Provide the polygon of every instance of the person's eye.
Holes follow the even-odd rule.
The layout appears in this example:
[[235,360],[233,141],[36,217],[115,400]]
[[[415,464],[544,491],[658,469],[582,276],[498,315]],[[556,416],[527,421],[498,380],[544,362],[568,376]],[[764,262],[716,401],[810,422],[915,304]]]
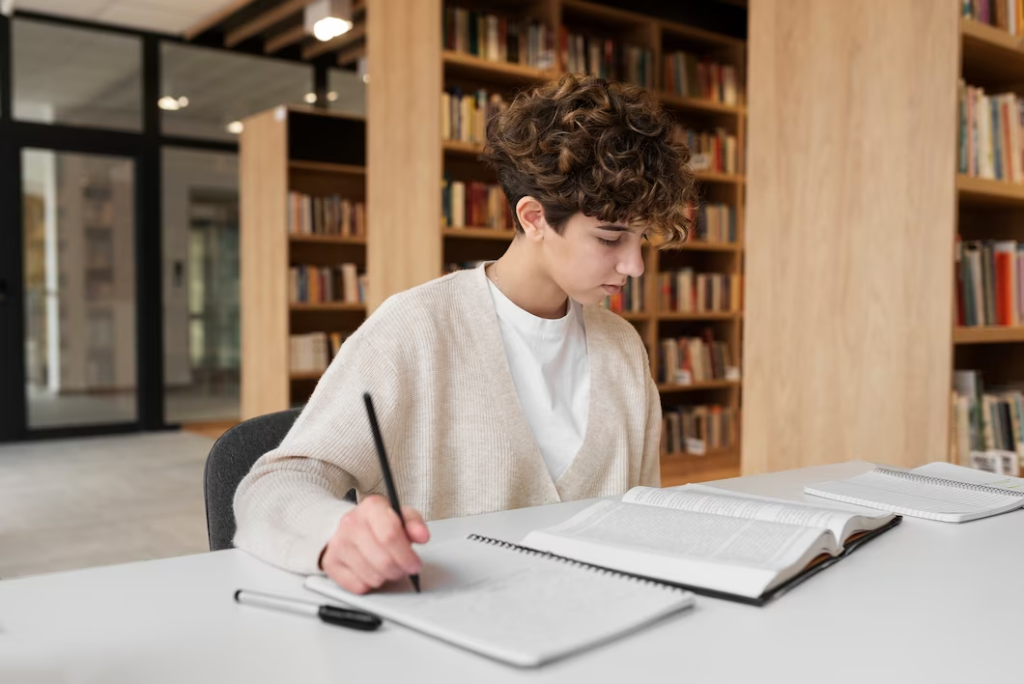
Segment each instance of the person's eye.
[[600,243],[606,246],[614,246],[619,244],[619,239],[612,240],[608,240],[603,238],[598,238]]

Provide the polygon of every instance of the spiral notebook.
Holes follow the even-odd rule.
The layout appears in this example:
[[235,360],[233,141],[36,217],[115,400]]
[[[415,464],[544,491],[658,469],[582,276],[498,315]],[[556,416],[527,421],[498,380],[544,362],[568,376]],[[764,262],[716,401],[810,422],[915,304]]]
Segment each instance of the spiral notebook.
[[818,483],[806,486],[804,492],[811,495],[936,521],[959,523],[1001,514],[1024,507],[1024,491],[1020,490],[1021,479],[994,475],[990,481],[984,479],[984,474],[954,465],[933,463],[910,472],[880,467],[859,476],[848,479]]
[[424,546],[418,550],[424,566],[420,574],[422,593],[413,593],[408,581],[390,583],[381,590],[365,595],[351,595],[325,576],[309,576],[304,585],[311,590],[451,644],[516,666],[533,667],[594,647],[640,629],[671,614],[693,606],[693,593],[491,538],[471,534],[468,538]]

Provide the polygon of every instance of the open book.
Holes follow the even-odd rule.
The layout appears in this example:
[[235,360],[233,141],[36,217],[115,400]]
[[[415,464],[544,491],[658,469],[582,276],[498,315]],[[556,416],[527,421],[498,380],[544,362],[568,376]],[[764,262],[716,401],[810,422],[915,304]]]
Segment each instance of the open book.
[[520,544],[586,563],[678,586],[706,595],[762,605],[838,559],[863,542],[899,523],[900,517],[877,511],[779,500],[696,485],[673,489],[633,488],[619,502],[606,500],[596,503],[561,525],[528,534]]
[[807,494],[932,520],[959,523],[1004,513],[1024,506],[1024,479],[982,472],[945,463],[932,463],[911,471],[905,471],[879,467],[857,477],[808,485],[804,490]]
[[364,595],[349,594],[325,576],[308,576],[305,587],[446,642],[517,666],[536,666],[617,638],[694,604],[694,594],[676,588],[594,568],[495,539],[474,535],[465,539],[429,544],[417,549],[424,564],[420,573],[422,593],[413,593],[407,580],[386,584],[383,589]]

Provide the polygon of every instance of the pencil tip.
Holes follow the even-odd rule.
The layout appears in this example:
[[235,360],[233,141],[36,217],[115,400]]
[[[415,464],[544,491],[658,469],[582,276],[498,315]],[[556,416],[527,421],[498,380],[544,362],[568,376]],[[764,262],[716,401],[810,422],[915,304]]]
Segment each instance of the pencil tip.
[[416,592],[421,593],[420,583],[418,575],[410,575],[410,579],[413,585]]

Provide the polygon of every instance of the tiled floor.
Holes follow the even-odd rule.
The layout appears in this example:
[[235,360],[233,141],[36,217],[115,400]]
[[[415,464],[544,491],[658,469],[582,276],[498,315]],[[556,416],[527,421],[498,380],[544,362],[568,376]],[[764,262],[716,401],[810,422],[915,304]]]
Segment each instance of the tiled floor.
[[0,445],[0,579],[41,573],[203,552],[208,549],[202,487],[203,465],[214,440],[185,431]]

